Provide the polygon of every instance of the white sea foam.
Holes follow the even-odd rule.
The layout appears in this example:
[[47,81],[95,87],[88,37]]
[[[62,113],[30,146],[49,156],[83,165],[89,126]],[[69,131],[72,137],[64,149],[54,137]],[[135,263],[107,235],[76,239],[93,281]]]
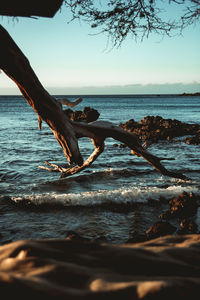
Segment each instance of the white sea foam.
[[36,205],[40,205],[47,204],[51,205],[74,206],[91,206],[107,204],[126,204],[143,203],[147,203],[149,199],[159,200],[160,197],[164,197],[167,199],[178,195],[184,191],[189,193],[192,192],[199,195],[199,190],[193,186],[186,187],[174,185],[167,188],[149,187],[135,187],[127,189],[123,188],[115,190],[102,190],[86,192],[78,193],[65,193],[59,194],[54,192],[50,193],[29,195],[25,195],[22,197],[12,197],[12,200],[17,203],[20,203],[20,201],[25,200],[29,203]]

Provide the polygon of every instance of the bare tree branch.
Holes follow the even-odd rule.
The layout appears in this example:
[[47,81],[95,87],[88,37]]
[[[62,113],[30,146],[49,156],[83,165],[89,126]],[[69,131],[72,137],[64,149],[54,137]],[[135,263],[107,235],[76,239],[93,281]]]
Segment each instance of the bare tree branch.
[[72,108],[79,104],[81,101],[82,103],[82,98],[78,98],[73,101],[71,101],[66,98],[57,98],[56,100],[60,103]]
[[[196,0],[178,0],[180,1],[174,0],[165,1],[159,0],[106,0],[102,2],[97,0],[93,1],[89,0],[66,0],[64,2],[67,7],[71,9],[72,16],[72,20],[77,19],[83,20],[90,24],[91,28],[97,29],[99,33],[106,33],[114,46],[119,46],[129,35],[133,38],[143,40],[144,37],[148,37],[152,33],[170,36],[177,32],[181,33],[184,28],[199,21],[200,15],[200,1]],[[178,6],[180,14],[173,18],[168,15],[166,7],[170,6],[174,5]]]

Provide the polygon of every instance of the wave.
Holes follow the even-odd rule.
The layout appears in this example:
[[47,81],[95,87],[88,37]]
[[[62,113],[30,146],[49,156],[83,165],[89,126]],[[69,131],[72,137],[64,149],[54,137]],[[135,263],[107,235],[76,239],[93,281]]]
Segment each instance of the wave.
[[13,171],[4,171],[0,170],[0,182],[3,182],[8,180],[13,181],[22,177],[22,175],[16,171],[12,170]]
[[29,206],[36,206],[38,207],[43,206],[52,207],[50,206],[67,207],[89,207],[93,206],[126,205],[144,204],[153,199],[158,201],[162,198],[169,199],[173,197],[178,195],[184,191],[189,193],[192,192],[198,195],[199,193],[199,189],[195,187],[186,187],[174,185],[166,188],[152,187],[142,187],[122,188],[114,190],[102,190],[85,192],[77,193],[66,193],[58,194],[54,192],[42,194],[26,195],[18,197],[11,197],[10,199],[15,203],[20,205]]

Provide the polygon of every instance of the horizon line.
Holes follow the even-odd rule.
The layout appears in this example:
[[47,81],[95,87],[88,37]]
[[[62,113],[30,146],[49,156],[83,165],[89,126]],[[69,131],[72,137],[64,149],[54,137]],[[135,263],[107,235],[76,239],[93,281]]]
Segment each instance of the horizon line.
[[[157,96],[159,97],[160,95],[165,96],[185,96],[189,95],[198,96],[200,95],[200,91],[198,92],[194,92],[172,93],[116,93],[112,93],[106,94],[108,93],[102,94],[99,93],[95,94],[82,94],[76,93],[70,94],[66,93],[50,94],[53,96],[60,96],[64,95],[69,96],[106,96],[149,96],[147,95]],[[19,97],[23,97],[23,95],[21,94],[0,94],[0,98],[2,96],[8,96],[6,97],[12,96]]]

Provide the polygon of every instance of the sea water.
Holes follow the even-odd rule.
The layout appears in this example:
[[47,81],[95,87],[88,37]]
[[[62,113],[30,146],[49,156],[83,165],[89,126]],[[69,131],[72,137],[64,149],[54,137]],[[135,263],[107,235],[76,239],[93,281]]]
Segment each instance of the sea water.
[[[129,148],[114,147],[113,144],[120,143],[110,138],[105,141],[105,150],[89,168],[74,176],[61,179],[59,173],[52,173],[38,168],[39,165],[44,165],[45,160],[67,167],[67,162],[62,150],[52,134],[48,126],[44,123],[42,131],[38,131],[37,115],[21,96],[0,96],[0,238],[0,243],[27,238],[65,238],[69,232],[73,231],[86,238],[115,243],[125,242],[130,236],[132,232],[144,232],[152,222],[158,220],[158,215],[162,212],[160,203],[163,198],[168,199],[179,194],[183,191],[192,192],[200,196],[200,146],[188,145],[184,142],[186,137],[176,138],[170,142],[164,141],[151,145],[147,150],[158,156],[174,158],[176,160],[162,161],[166,168],[172,170],[181,172],[191,179],[186,181],[162,176],[142,158],[131,155]],[[74,109],[81,110],[88,106],[98,110],[100,114],[99,120],[108,121],[118,125],[132,119],[139,121],[146,116],[160,116],[167,119],[177,119],[183,122],[195,124],[200,124],[200,97],[168,95],[128,95],[110,96],[83,96],[83,101]],[[80,150],[85,160],[93,150],[93,146],[89,138],[81,138],[79,142]],[[58,98],[65,97],[72,100],[77,97],[63,95]],[[149,204],[152,199],[158,204],[153,207]],[[197,212],[196,221],[199,225],[200,217]]]

